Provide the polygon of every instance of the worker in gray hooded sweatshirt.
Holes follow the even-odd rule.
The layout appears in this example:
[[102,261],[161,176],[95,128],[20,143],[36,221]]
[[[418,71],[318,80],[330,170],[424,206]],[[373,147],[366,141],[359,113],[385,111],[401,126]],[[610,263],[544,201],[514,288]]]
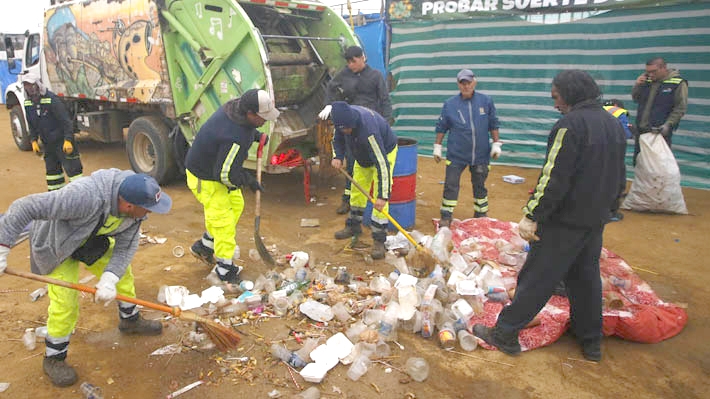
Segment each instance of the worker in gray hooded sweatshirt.
[[[166,213],[171,209],[172,199],[161,190],[156,181],[150,176],[116,169],[98,170],[90,176],[75,181],[60,190],[28,195],[13,202],[0,220],[0,276],[4,273],[10,248],[25,227],[30,224],[30,260],[32,272],[76,284],[79,277],[79,263],[84,263],[90,272],[100,278],[96,286],[95,301],[108,303],[116,298],[117,293],[129,297],[135,297],[134,277],[130,263],[139,245],[140,226],[150,212]],[[49,304],[48,310],[46,346],[43,369],[54,385],[71,386],[78,380],[75,370],[65,362],[70,338],[79,316],[79,291],[50,284],[48,288]],[[135,304],[119,301],[118,306],[120,319],[119,330],[124,334],[157,335],[162,332],[162,323],[143,319]]]

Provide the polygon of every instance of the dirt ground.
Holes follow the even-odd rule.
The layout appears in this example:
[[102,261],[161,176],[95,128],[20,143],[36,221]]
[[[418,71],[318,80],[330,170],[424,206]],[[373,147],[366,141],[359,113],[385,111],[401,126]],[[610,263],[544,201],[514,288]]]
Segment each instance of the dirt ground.
[[[435,341],[405,332],[398,333],[404,351],[392,344],[391,373],[377,363],[356,383],[346,377],[347,366],[337,365],[318,386],[326,398],[462,398],[485,397],[514,398],[597,398],[601,397],[682,398],[705,398],[710,390],[710,350],[706,340],[710,333],[710,276],[707,272],[707,238],[710,234],[710,191],[683,189],[690,216],[676,216],[625,212],[625,219],[606,228],[604,246],[623,257],[630,265],[658,272],[640,274],[665,301],[687,304],[689,323],[678,336],[657,344],[639,344],[612,337],[603,339],[603,361],[597,365],[583,361],[577,344],[566,335],[555,344],[513,357],[479,348],[468,357],[440,350]],[[103,388],[105,398],[159,398],[202,378],[207,383],[183,394],[183,398],[265,397],[276,388],[285,398],[299,392],[284,366],[269,359],[267,341],[288,338],[289,327],[306,330],[309,323],[299,323],[303,316],[267,320],[238,327],[242,335],[241,349],[228,354],[192,349],[172,356],[149,356],[157,348],[179,342],[189,327],[181,322],[166,321],[162,337],[125,337],[118,334],[116,308],[94,304],[88,296],[81,299],[81,315],[69,349],[68,362],[77,368],[80,382],[87,381]],[[341,228],[344,218],[334,215],[341,193],[342,179],[312,179],[311,191],[317,202],[304,203],[301,172],[291,174],[266,176],[262,207],[261,232],[267,245],[275,244],[280,252],[308,251],[317,267],[347,266],[352,275],[363,276],[368,269],[388,275],[392,268],[381,260],[369,266],[359,256],[339,251],[344,243],[331,239],[334,232]],[[187,248],[203,231],[201,208],[183,182],[175,182],[165,188],[175,202],[169,215],[152,215],[143,226],[147,235],[167,238],[167,243],[142,245],[133,261],[138,297],[154,301],[161,285],[183,285],[196,294],[210,285],[204,279],[208,269],[188,255],[178,259],[171,254],[175,245]],[[36,350],[28,351],[20,340],[25,329],[41,325],[46,319],[47,297],[31,303],[28,293],[42,285],[7,275],[0,277],[0,381],[11,383],[0,398],[79,398],[78,386],[56,389],[43,374],[41,366],[44,345],[39,341]],[[30,152],[20,152],[12,141],[6,109],[0,112],[0,212],[21,196],[45,190],[43,162]],[[539,170],[494,165],[488,180],[491,217],[517,222]],[[437,218],[445,166],[420,156],[417,177],[417,229],[428,235],[435,233],[430,219]],[[82,142],[81,148],[85,174],[106,167],[129,168],[124,146]],[[249,261],[248,250],[253,248],[254,196],[246,192],[246,208],[238,227],[237,237],[246,266],[244,276],[252,279],[268,270],[264,263]],[[431,368],[428,380],[415,383],[398,371],[410,356],[424,356]],[[29,271],[27,242],[12,250],[9,259],[10,267]],[[472,204],[469,184],[464,183],[456,217],[471,217]],[[252,370],[221,358],[249,356],[254,358]],[[510,185],[500,178],[508,173],[526,177],[526,184]],[[319,218],[320,228],[300,228],[301,218]],[[303,389],[313,385],[295,375],[295,380]],[[145,312],[147,318],[159,318],[165,314]],[[327,336],[336,332],[339,326],[332,322]]]

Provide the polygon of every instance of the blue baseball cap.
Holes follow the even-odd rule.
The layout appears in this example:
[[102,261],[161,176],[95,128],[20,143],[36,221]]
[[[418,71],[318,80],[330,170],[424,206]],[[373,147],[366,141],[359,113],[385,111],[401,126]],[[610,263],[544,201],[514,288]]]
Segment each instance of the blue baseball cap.
[[134,174],[125,178],[119,187],[118,194],[126,201],[134,205],[139,206],[153,212],[161,214],[168,213],[171,208],[172,200],[168,194],[163,192],[155,179],[148,175],[144,174]]

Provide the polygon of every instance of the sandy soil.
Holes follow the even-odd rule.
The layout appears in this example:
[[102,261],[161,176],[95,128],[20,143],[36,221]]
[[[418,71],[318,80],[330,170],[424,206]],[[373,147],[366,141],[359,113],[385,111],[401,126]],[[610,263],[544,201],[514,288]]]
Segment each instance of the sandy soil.
[[[470,358],[440,350],[435,341],[400,331],[399,339],[404,351],[392,344],[391,373],[378,363],[356,383],[346,378],[347,367],[338,364],[318,387],[330,398],[463,398],[482,397],[521,398],[596,398],[601,397],[686,398],[705,397],[710,390],[710,353],[706,338],[710,333],[709,287],[707,238],[710,232],[710,192],[685,189],[684,194],[691,215],[679,216],[627,213],[625,219],[606,228],[604,246],[626,259],[630,265],[658,272],[640,274],[665,301],[688,304],[689,322],[680,335],[659,344],[645,345],[608,337],[603,340],[604,359],[599,365],[580,361],[579,347],[565,335],[557,343],[513,358],[497,352],[477,349]],[[158,398],[202,378],[208,383],[180,396],[186,398],[268,397],[267,393],[277,388],[286,398],[298,391],[284,366],[268,358],[268,341],[288,338],[289,329],[316,331],[300,315],[239,326],[243,341],[239,350],[228,354],[192,349],[173,356],[148,356],[154,349],[180,341],[190,326],[174,320],[166,322],[163,336],[146,338],[121,336],[117,329],[117,315],[113,305],[105,308],[84,297],[77,329],[70,346],[68,361],[76,367],[81,380],[103,387],[105,398]],[[313,179],[311,190],[317,201],[308,205],[304,202],[301,172],[266,177],[262,208],[261,232],[267,245],[275,244],[281,252],[308,251],[316,265],[347,266],[352,275],[363,276],[368,269],[387,274],[392,270],[385,262],[364,263],[361,256],[341,252],[342,244],[331,237],[342,226],[343,218],[335,215],[342,184],[341,178]],[[145,234],[167,238],[165,245],[147,244],[140,248],[133,263],[139,297],[154,301],[160,285],[183,285],[198,293],[209,285],[203,278],[208,270],[189,255],[178,259],[170,253],[176,244],[187,248],[203,231],[201,208],[183,182],[176,182],[165,188],[175,202],[170,215],[152,215],[144,225]],[[25,328],[40,326],[46,319],[47,297],[31,303],[27,294],[42,284],[4,275],[0,280],[0,382],[10,382],[10,387],[0,398],[50,398],[79,397],[78,386],[55,389],[43,374],[41,366],[44,344],[29,352],[20,341]],[[45,191],[43,162],[30,152],[20,152],[11,140],[7,110],[0,111],[0,147],[1,173],[0,211],[22,195]],[[539,170],[494,166],[489,177],[490,216],[516,222]],[[417,183],[417,230],[433,235],[432,218],[437,218],[445,166],[420,156]],[[87,142],[80,145],[86,174],[105,167],[129,168],[124,147]],[[237,230],[246,277],[254,278],[268,269],[263,263],[250,261],[247,252],[253,248],[254,195],[246,193],[246,208]],[[429,378],[423,383],[414,382],[398,371],[410,356],[423,356],[431,366]],[[8,263],[19,270],[29,270],[27,242],[12,250]],[[471,217],[472,204],[469,184],[464,183],[456,217]],[[513,185],[502,182],[501,175],[514,174],[527,178],[526,184]],[[254,357],[250,367],[219,359],[235,356]],[[300,218],[319,218],[320,228],[300,228]],[[334,323],[326,329],[328,337],[341,327]],[[313,385],[296,376],[295,380],[304,388]],[[165,316],[156,312],[145,312],[150,319]]]

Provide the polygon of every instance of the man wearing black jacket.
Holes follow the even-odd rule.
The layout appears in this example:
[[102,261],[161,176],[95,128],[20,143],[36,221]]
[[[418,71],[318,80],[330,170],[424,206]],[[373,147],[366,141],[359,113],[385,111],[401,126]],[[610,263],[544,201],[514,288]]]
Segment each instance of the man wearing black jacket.
[[473,327],[475,335],[507,354],[514,355],[521,351],[517,335],[546,304],[559,280],[565,282],[570,303],[571,330],[581,345],[584,358],[593,361],[601,361],[602,311],[602,295],[599,263],[604,225],[608,222],[611,208],[625,187],[625,138],[623,129],[616,119],[602,108],[598,100],[601,94],[594,80],[588,73],[578,70],[567,70],[559,73],[553,80],[551,94],[556,107],[564,116],[553,126],[549,136],[546,159],[535,190],[523,210],[524,215],[518,226],[521,238],[531,241],[531,248],[526,261],[518,276],[517,288],[512,303],[502,310],[494,328],[478,324]]
[[268,140],[266,134],[256,130],[267,121],[274,121],[280,115],[267,91],[252,89],[247,91],[239,98],[228,101],[211,116],[200,129],[186,157],[186,173],[187,185],[204,208],[206,233],[191,246],[192,254],[210,265],[216,263],[215,272],[221,281],[238,284],[242,268],[234,265],[232,261],[236,247],[235,237],[237,224],[244,208],[242,188],[247,187],[254,191],[263,189],[256,179],[242,167],[248,156],[248,151],[253,143]]

